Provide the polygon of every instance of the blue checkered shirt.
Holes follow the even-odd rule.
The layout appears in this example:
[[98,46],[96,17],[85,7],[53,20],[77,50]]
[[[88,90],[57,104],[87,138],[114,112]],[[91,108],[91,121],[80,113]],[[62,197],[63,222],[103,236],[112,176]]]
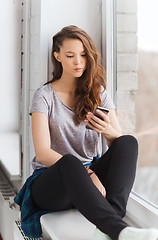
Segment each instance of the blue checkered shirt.
[[35,205],[32,199],[31,192],[31,187],[34,180],[37,176],[47,169],[48,168],[43,168],[41,169],[35,170],[32,175],[28,178],[23,186],[19,192],[14,199],[15,203],[21,206],[21,225],[22,229],[27,237],[32,238],[40,238],[42,235],[42,230],[40,222],[40,217],[44,214],[51,212],[49,211],[43,211],[35,206]]

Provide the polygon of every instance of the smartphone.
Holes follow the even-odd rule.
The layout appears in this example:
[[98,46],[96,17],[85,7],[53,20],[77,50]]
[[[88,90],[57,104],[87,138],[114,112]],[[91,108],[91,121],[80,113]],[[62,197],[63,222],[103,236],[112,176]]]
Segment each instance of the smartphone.
[[[97,106],[93,113],[94,115],[102,120],[104,119],[96,112],[97,109],[102,111],[107,114],[109,113],[109,109],[102,107],[98,106],[98,108]],[[87,124],[86,127],[87,129],[91,129],[92,130]]]

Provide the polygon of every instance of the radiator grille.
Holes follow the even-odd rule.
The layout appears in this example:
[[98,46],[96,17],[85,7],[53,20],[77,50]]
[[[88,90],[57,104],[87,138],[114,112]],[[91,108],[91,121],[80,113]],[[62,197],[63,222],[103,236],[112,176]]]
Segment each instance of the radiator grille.
[[[0,170],[0,194],[2,198],[3,199],[5,200],[4,203],[7,203],[9,207],[9,209],[15,209],[14,196],[16,195],[13,188],[12,187],[7,179],[3,173],[1,169]],[[21,227],[21,222],[20,220],[16,220],[16,221],[14,220],[18,218],[17,217],[12,221],[14,221],[17,227],[20,232],[22,239],[27,240],[42,240],[42,239],[44,240],[45,238],[28,238],[24,233]],[[9,237],[8,239],[10,239]]]
[[14,197],[15,195],[15,193],[12,187],[9,183],[2,171],[0,169],[0,191],[5,201],[6,200],[10,200],[10,197]]
[[[29,239],[24,233],[21,227],[21,221],[18,220],[16,221],[15,222],[23,237],[23,239],[28,240],[30,240],[30,237]],[[31,238],[31,239],[32,240],[42,240],[42,238]]]

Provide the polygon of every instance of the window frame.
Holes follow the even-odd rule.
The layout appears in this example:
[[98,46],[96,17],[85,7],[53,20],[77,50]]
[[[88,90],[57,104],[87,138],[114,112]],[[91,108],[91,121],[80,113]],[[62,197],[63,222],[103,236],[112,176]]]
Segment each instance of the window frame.
[[[102,0],[102,63],[106,70],[106,75],[107,89],[111,95],[113,99],[115,104],[117,104],[116,99],[116,95],[115,95],[117,88],[117,23],[117,17],[116,4],[116,0],[105,0],[107,1]],[[107,59],[111,59],[108,62]]]
[[[106,69],[107,88],[111,95],[116,106],[117,106],[117,9],[116,4],[117,6],[117,0],[105,0],[107,1],[102,0],[102,35],[103,33],[102,39],[103,61],[103,65]],[[137,193],[133,191],[131,191],[128,201],[126,218],[129,219],[129,223],[135,226],[142,227],[156,227],[157,229],[158,223],[158,206],[157,206],[145,199]],[[106,61],[106,59],[110,59],[110,61]]]
[[137,193],[133,191],[131,191],[131,193],[129,197],[127,208],[127,215],[137,226],[147,228],[153,228],[153,227],[157,228],[158,226],[158,206],[152,203],[141,196]]
[[22,161],[21,168],[22,166],[21,172],[22,170],[22,182],[24,182],[30,175],[30,165],[28,160],[29,158],[29,150],[30,146],[29,141],[29,131],[28,131],[30,123],[29,118],[29,102],[30,94],[28,90],[30,89],[30,77],[29,73],[30,69],[30,55],[29,57],[30,51],[30,3],[31,5],[30,0],[29,0],[24,3],[26,4],[22,4],[22,19],[23,24],[22,29],[23,33],[22,44],[22,52],[24,53],[22,56],[22,72],[21,76],[22,96],[22,146],[22,158],[21,163]]

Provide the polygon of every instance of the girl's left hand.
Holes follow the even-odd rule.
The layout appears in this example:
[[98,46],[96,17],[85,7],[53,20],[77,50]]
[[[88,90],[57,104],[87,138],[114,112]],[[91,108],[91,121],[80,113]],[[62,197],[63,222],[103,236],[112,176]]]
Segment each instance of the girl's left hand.
[[90,177],[93,183],[99,191],[100,191],[104,198],[106,197],[106,189],[105,188],[95,173],[94,173],[90,175]]
[[85,123],[92,129],[99,133],[103,133],[106,132],[110,125],[110,120],[108,114],[106,114],[99,110],[95,111],[104,119],[102,120],[94,115],[92,112],[88,112],[87,115],[86,114],[88,120],[85,120]]
[[106,114],[99,110],[97,110],[97,113],[104,119],[102,120],[100,119],[93,114],[94,113],[88,112],[87,116],[87,120],[84,120],[85,122],[90,128],[98,133],[103,133],[101,134],[105,137],[108,147],[109,147],[113,141],[115,139],[122,135],[122,133],[117,119],[116,114],[114,110],[110,110],[108,114]]

